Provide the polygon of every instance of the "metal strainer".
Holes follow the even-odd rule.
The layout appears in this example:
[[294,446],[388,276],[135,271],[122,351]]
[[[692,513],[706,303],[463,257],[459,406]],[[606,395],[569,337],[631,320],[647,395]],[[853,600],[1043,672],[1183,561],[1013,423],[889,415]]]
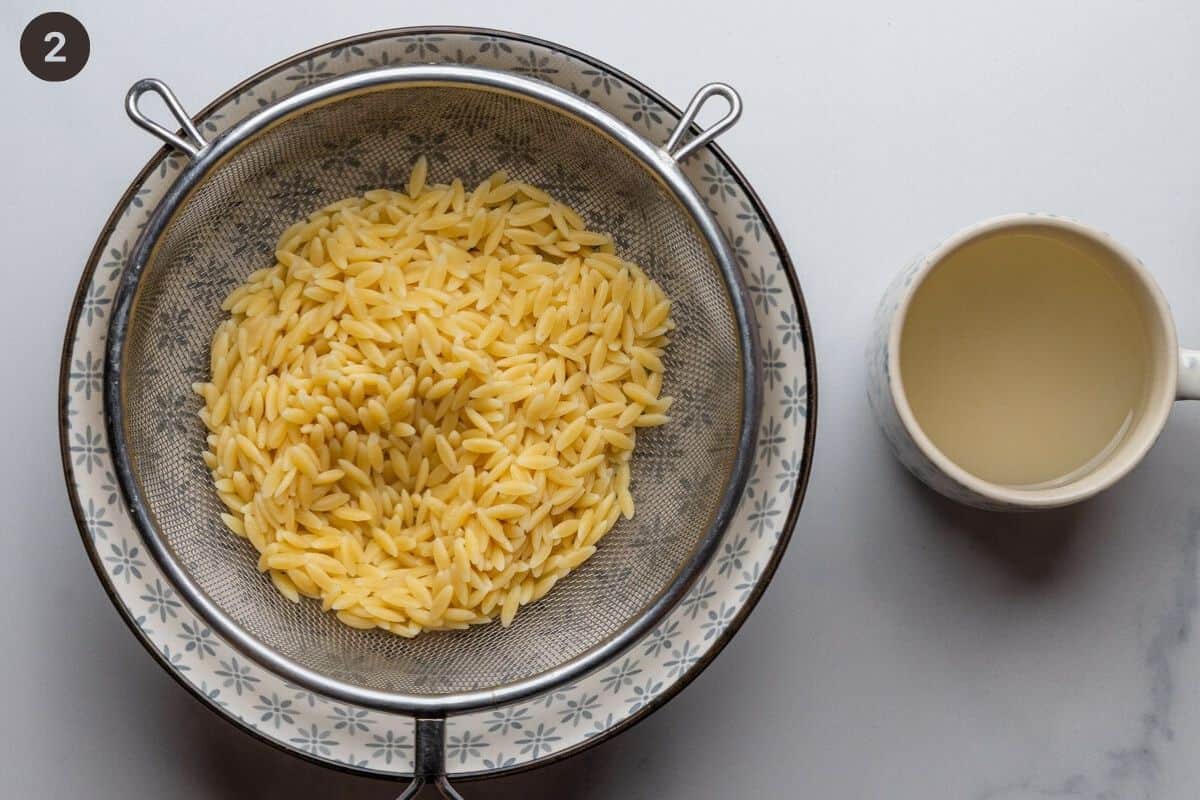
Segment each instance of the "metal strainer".
[[[676,162],[737,121],[741,103],[731,88],[713,83],[699,90],[665,147],[653,146],[613,117],[577,96],[535,80],[479,68],[431,64],[372,70],[338,78],[294,94],[207,142],[164,83],[140,80],[126,98],[130,118],[189,157],[181,173],[152,215],[134,248],[115,298],[107,346],[104,402],[110,440],[125,501],[148,549],[180,595],[212,628],[264,667],[307,689],[348,703],[417,716],[416,777],[405,798],[430,778],[449,797],[442,748],[445,715],[504,704],[560,686],[599,666],[641,636],[678,602],[715,550],[745,486],[760,408],[760,358],[745,293],[731,250]],[[190,385],[208,378],[210,337],[222,318],[221,299],[252,272],[272,263],[275,237],[290,224],[329,202],[374,188],[403,185],[416,154],[428,156],[431,182],[459,177],[470,187],[500,167],[572,205],[595,230],[613,232],[619,254],[642,265],[672,299],[677,329],[667,353],[664,393],[676,397],[670,424],[639,437],[632,468],[637,515],[613,528],[592,558],[504,629],[496,625],[405,638],[351,629],[311,602],[289,603],[257,569],[253,547],[227,532],[202,454],[206,435]],[[141,114],[137,102],[147,91],[160,94],[184,130],[175,134]],[[691,125],[702,104],[714,94],[728,99],[731,110],[719,123],[703,131]],[[687,474],[686,489],[666,475]]]

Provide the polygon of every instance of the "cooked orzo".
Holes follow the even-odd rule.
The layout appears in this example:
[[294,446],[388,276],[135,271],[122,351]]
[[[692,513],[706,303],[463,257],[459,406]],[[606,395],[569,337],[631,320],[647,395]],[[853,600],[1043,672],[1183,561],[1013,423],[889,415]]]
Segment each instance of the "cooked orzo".
[[609,236],[588,231],[577,213],[540,190],[497,173],[469,192],[460,181],[428,186],[421,158],[404,193],[381,189],[331,204],[286,230],[278,241],[275,265],[254,273],[223,302],[231,317],[218,327],[211,345],[211,381],[194,386],[205,402],[200,414],[210,433],[204,458],[227,510],[225,524],[260,552],[258,564],[284,596],[317,598],[345,624],[405,635],[488,622],[511,623],[520,606],[536,600],[590,556],[621,515],[634,515],[629,468],[639,429],[666,423],[670,399],[660,395],[671,302],[641,268],[617,256]]

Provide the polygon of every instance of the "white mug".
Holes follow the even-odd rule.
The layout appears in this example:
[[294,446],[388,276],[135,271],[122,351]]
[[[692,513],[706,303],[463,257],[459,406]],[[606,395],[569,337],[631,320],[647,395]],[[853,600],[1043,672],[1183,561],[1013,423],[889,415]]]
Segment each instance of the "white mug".
[[[871,341],[868,347],[868,396],[872,409],[895,454],[917,478],[945,496],[968,505],[991,510],[1029,510],[1050,508],[1081,501],[1106,489],[1130,471],[1142,459],[1162,431],[1173,402],[1178,399],[1200,399],[1200,351],[1179,349],[1175,325],[1165,297],[1147,270],[1135,256],[1104,233],[1062,217],[1039,214],[1015,214],[990,219],[963,230],[918,259],[898,275],[885,294],[877,312]],[[1011,228],[1031,226],[1065,230],[1095,243],[1112,256],[1111,263],[1128,274],[1139,291],[1140,301],[1151,328],[1150,337],[1154,361],[1150,366],[1151,382],[1146,402],[1121,442],[1088,473],[1062,484],[1041,488],[1017,487],[989,482],[973,475],[945,456],[920,429],[906,397],[899,366],[901,337],[905,317],[915,293],[932,269],[958,248],[985,235]]]

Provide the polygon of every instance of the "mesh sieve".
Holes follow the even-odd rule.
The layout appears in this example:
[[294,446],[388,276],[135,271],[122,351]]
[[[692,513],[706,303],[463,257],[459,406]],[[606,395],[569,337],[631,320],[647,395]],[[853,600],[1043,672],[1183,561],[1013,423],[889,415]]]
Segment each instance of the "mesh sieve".
[[[385,710],[437,715],[504,702],[561,684],[593,668],[642,633],[676,603],[716,547],[745,483],[758,415],[759,387],[757,344],[729,249],[675,161],[734,121],[739,107],[732,90],[714,84],[697,96],[665,150],[652,146],[601,110],[555,87],[503,73],[465,67],[431,66],[376,70],[347,76],[299,93],[248,119],[212,142],[205,142],[163,84],[143,80],[129,93],[130,116],[193,157],[153,215],[135,248],[115,301],[108,345],[105,401],[109,432],[126,501],[151,553],[180,593],[212,627],[265,666],[324,695]],[[220,300],[253,271],[272,264],[275,239],[286,226],[329,202],[374,188],[402,186],[418,156],[428,157],[431,182],[460,178],[470,187],[500,167],[578,209],[591,229],[613,233],[619,255],[642,265],[672,299],[677,328],[666,354],[664,393],[676,397],[671,423],[639,437],[632,468],[637,515],[616,525],[592,558],[504,629],[496,625],[404,638],[348,628],[313,602],[289,603],[257,569],[253,546],[226,531],[208,472],[200,457],[206,441],[191,383],[208,379],[210,337],[223,316]],[[712,93],[729,97],[733,113],[680,148],[678,144],[700,104]],[[189,137],[174,135],[139,114],[136,98],[148,90],[162,94]]]

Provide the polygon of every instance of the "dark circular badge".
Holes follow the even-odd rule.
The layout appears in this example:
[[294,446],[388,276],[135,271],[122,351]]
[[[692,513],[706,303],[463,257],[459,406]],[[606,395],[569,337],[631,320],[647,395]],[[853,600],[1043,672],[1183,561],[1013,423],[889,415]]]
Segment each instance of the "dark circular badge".
[[25,28],[20,39],[20,54],[25,65],[31,73],[42,80],[58,82],[67,80],[78,74],[86,64],[90,54],[90,39],[84,26],[74,17],[64,12],[48,12],[35,17]]

